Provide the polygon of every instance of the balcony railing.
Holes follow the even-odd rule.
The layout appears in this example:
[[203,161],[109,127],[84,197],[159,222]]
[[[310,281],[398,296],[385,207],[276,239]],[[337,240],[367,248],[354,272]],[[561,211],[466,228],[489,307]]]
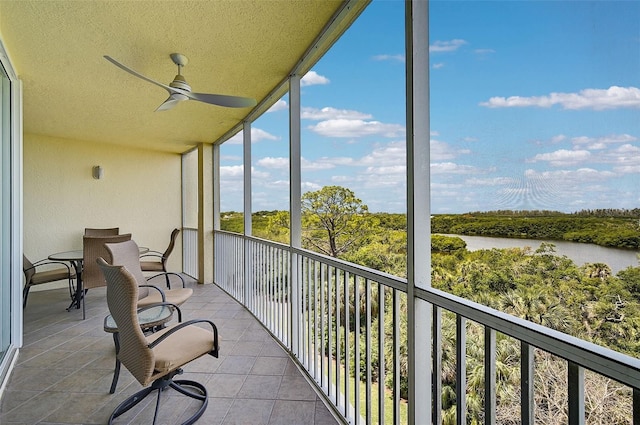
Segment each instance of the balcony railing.
[[[407,285],[406,280],[311,252],[268,241],[226,232],[215,232],[215,282],[247,307],[282,344],[306,371],[338,413],[350,423],[359,424],[386,423],[406,423],[406,404],[401,398],[403,382],[408,378],[405,371],[406,343],[401,342],[401,335],[411,323],[406,322],[401,306],[406,303]],[[469,375],[467,334],[474,331],[483,335],[482,420],[485,424],[504,423],[504,415],[511,415],[512,423],[532,424],[542,410],[562,418],[561,423],[577,424],[590,423],[590,412],[603,406],[585,408],[585,400],[590,400],[584,372],[615,383],[615,397],[623,400],[634,423],[640,424],[640,360],[446,293],[432,288],[416,290],[416,296],[430,304],[433,312],[432,359],[415,359],[430,364],[434,377],[443,377],[443,350],[452,339],[443,336],[443,320],[455,321],[455,415],[457,424],[468,423],[467,380]],[[501,412],[497,398],[499,366],[496,343],[498,337],[519,340],[520,378],[516,392],[519,399],[519,413]],[[535,400],[541,400],[535,374],[540,357],[563,358],[562,391],[554,396],[553,404],[545,401],[543,406],[536,406]],[[433,379],[432,423],[442,424],[442,379]]]
[[198,229],[183,227],[182,232],[183,262],[183,272],[197,280],[198,278]]

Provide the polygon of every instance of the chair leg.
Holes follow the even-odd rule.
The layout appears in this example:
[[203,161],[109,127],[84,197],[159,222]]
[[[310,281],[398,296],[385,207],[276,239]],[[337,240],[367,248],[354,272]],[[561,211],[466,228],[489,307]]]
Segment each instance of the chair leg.
[[119,342],[119,337],[116,331],[113,336],[115,346],[116,360],[113,379],[112,378],[112,382],[109,393],[111,394],[115,393],[115,391],[119,377],[121,363],[118,358],[119,351],[120,347]]
[[69,286],[70,298],[73,300],[75,292],[75,290],[73,286],[73,279],[71,278],[69,278]]
[[[190,425],[195,423],[202,415],[205,411],[208,405],[208,400],[206,388],[201,384],[197,382],[189,380],[175,380],[170,383],[171,388],[172,388],[186,396],[193,398],[202,402],[201,407],[188,419],[181,425]],[[185,387],[193,387],[197,389],[199,393],[187,390]]]
[[[151,386],[141,390],[128,398],[118,405],[110,417],[108,424],[111,425],[114,419],[125,413],[134,407],[153,391],[158,391],[153,423],[155,425],[159,409],[161,393],[167,388],[170,387],[184,395],[193,398],[202,402],[201,406],[192,416],[182,423],[182,425],[192,425],[200,418],[206,409],[208,404],[207,392],[205,387],[201,384],[197,382],[188,380],[177,380],[175,381],[171,378],[182,371],[179,370],[153,382]],[[192,391],[184,387],[191,387],[196,388],[197,392]]]
[[163,264],[163,271],[165,274],[166,284],[168,289],[171,289],[169,275],[168,275],[165,267]]
[[149,394],[156,389],[152,385],[138,392],[126,399],[119,405],[118,405],[114,411],[110,416],[108,424],[111,425],[114,419],[125,413],[134,407],[138,404]]
[[29,294],[30,286],[25,286],[25,287],[23,290],[23,309],[26,308],[28,295]]

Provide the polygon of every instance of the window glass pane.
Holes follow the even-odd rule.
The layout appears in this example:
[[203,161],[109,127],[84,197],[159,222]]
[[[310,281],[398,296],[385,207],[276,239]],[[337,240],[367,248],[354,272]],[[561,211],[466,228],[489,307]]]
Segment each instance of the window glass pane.
[[9,80],[4,72],[0,69],[0,118],[1,122],[0,135],[1,152],[0,169],[1,212],[0,233],[0,359],[4,356],[11,342],[11,331],[12,325],[10,304],[11,300],[10,257],[11,199],[10,195],[11,181],[11,142],[10,137],[11,133],[10,124],[10,93]]
[[220,146],[220,196],[221,230],[232,231],[238,233],[244,233],[243,210],[244,189],[243,180],[243,138],[244,131],[242,130]]
[[640,313],[636,308],[640,271],[637,254],[640,250],[640,38],[640,2],[579,1],[430,2],[430,92],[432,232],[452,234],[467,247],[439,240],[439,252],[432,254],[433,286],[492,306],[637,357],[640,347],[619,336],[636,331]]
[[[301,81],[302,139],[303,247],[372,268],[401,276],[405,276],[406,252],[406,100],[404,2],[373,1],[356,21]],[[323,220],[317,212],[321,210],[311,204],[311,197],[328,207],[335,199],[340,206],[333,216],[343,224],[338,224],[339,231],[332,230],[331,218]]]
[[285,243],[289,241],[288,232],[274,229],[273,220],[287,220],[289,211],[289,107],[288,94],[286,94],[265,113],[252,123],[252,205],[253,213],[252,222],[253,226],[252,234],[257,237],[274,240]]

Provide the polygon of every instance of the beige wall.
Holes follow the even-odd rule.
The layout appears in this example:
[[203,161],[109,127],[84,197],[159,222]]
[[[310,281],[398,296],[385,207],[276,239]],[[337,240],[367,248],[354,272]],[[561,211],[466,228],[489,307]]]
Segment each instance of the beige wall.
[[[82,248],[82,236],[85,227],[120,227],[121,233],[132,233],[132,237],[139,245],[162,251],[167,247],[171,230],[176,227],[181,229],[181,157],[177,154],[163,153],[110,145],[24,134],[24,252],[33,261],[47,257],[51,253]],[[169,260],[168,268],[172,271],[182,271],[181,236]],[[92,169],[95,164],[104,167],[104,176],[100,181],[92,178]]]

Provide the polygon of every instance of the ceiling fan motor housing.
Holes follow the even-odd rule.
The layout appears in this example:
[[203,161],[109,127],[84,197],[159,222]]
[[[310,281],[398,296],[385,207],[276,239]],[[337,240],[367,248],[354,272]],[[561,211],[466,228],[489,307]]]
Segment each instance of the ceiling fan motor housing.
[[169,85],[174,88],[180,89],[189,92],[191,92],[191,88],[190,86],[182,75],[179,74],[174,77],[174,79]]

